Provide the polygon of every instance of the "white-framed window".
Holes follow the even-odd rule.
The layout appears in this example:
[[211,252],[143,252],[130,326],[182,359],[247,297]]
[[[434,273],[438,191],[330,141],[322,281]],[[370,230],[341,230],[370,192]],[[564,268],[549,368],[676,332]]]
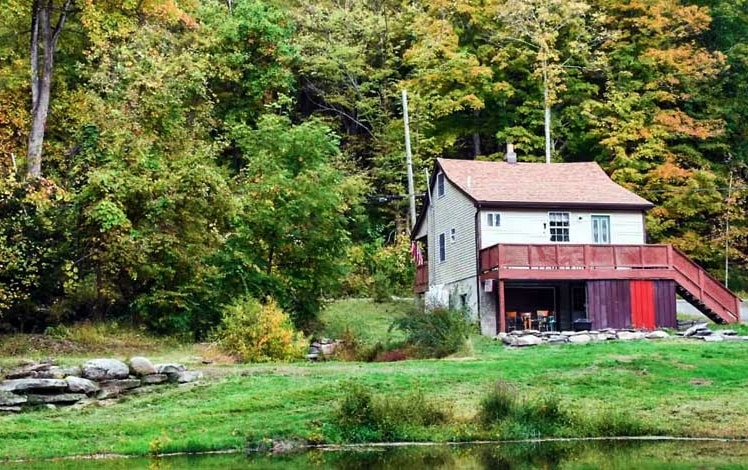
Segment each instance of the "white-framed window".
[[445,179],[444,174],[441,172],[437,174],[436,184],[437,190],[437,197],[442,198],[445,194]]
[[445,233],[441,233],[439,236],[439,262],[445,262],[446,260],[446,237]]
[[550,240],[552,242],[570,242],[570,214],[567,212],[549,212],[549,218]]
[[592,233],[592,241],[596,244],[611,244],[610,229],[610,216],[604,215],[591,215]]
[[457,242],[456,241],[456,230],[455,228],[451,228],[450,233],[450,241],[453,243]]
[[501,217],[500,213],[496,212],[490,212],[486,214],[487,222],[487,226],[492,227],[499,227],[501,224]]

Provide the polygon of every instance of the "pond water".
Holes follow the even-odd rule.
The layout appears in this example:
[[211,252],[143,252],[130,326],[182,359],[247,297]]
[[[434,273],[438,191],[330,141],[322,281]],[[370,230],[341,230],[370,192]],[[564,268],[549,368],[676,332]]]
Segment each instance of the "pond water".
[[508,444],[455,445],[359,448],[352,450],[314,450],[294,454],[272,455],[235,453],[229,454],[170,457],[147,459],[64,460],[0,464],[0,469],[138,469],[161,470],[189,468],[230,470],[235,469],[338,469],[342,470],[457,469],[702,469],[748,469],[748,443],[740,442],[672,441],[596,441],[592,442],[555,442]]

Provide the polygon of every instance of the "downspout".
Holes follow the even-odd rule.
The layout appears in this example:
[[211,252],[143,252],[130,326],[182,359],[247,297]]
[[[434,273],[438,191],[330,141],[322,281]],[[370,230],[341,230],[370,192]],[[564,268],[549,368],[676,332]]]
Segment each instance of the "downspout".
[[480,202],[476,202],[475,222],[476,258],[476,276],[477,310],[477,315],[480,325],[482,320],[481,315],[481,285],[480,276],[481,272],[480,261],[481,234],[480,229],[480,216],[481,206]]

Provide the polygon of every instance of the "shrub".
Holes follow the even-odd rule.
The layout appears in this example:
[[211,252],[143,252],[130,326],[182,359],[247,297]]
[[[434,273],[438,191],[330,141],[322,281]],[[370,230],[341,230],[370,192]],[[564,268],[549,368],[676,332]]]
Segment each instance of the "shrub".
[[222,322],[215,334],[215,338],[222,349],[243,362],[264,362],[276,360],[290,360],[302,357],[307,347],[308,343],[302,334],[296,331],[289,316],[280,309],[274,300],[270,299],[264,304],[250,297],[244,297],[232,304],[225,307],[222,317]]
[[486,396],[481,400],[480,405],[479,417],[481,422],[485,425],[491,425],[506,419],[514,414],[518,404],[517,390],[512,385],[499,380]]
[[384,395],[375,396],[370,388],[354,382],[348,382],[343,385],[343,397],[334,416],[335,422],[341,433],[341,437],[348,442],[394,441],[410,438],[409,430],[415,427],[431,426],[448,422],[451,417],[451,409],[446,410],[426,398],[420,390],[396,398]]
[[391,327],[402,330],[407,336],[407,342],[420,350],[423,356],[440,358],[455,353],[465,346],[469,334],[471,330],[471,325],[464,311],[442,307],[438,307],[430,310],[421,310],[415,309],[408,315],[396,320]]

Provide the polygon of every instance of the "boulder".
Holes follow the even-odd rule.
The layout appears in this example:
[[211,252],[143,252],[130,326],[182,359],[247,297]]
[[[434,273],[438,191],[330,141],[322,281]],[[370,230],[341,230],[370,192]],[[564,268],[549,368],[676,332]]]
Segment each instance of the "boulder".
[[156,373],[169,375],[172,374],[177,374],[186,370],[185,366],[181,364],[171,363],[164,364],[155,364]]
[[656,330],[650,332],[645,335],[646,339],[665,339],[670,337],[670,336],[667,332],[660,330]]
[[618,340],[627,341],[644,339],[646,335],[642,332],[634,331],[619,331],[616,335]]
[[65,403],[75,403],[86,398],[86,395],[81,393],[64,393],[62,394],[53,394],[49,395],[39,394],[31,394],[27,395],[29,403],[37,404],[42,403],[46,404]]
[[528,346],[532,346],[537,345],[542,343],[544,341],[540,337],[533,335],[524,335],[517,338],[515,343],[512,345],[517,347]]
[[19,395],[4,391],[0,391],[0,407],[4,407],[13,406],[26,403],[27,399],[25,396]]
[[738,331],[727,329],[723,330],[719,330],[716,332],[723,336],[736,336]]
[[130,370],[134,376],[141,376],[153,374],[157,374],[156,368],[150,360],[144,357],[136,356],[129,359]]
[[115,387],[119,388],[123,390],[127,390],[138,387],[142,384],[140,379],[115,379],[113,380],[102,381],[99,385],[103,388],[108,388]]
[[88,361],[82,365],[82,377],[88,379],[96,381],[119,379],[126,379],[129,375],[129,369],[127,365],[121,361],[113,359],[105,359],[95,359]]
[[150,375],[145,375],[141,377],[141,384],[146,385],[159,384],[168,381],[168,376],[165,374],[148,374]]
[[29,379],[13,379],[0,382],[0,391],[17,392],[23,392],[31,390],[43,390],[47,391],[62,390],[67,389],[67,383],[65,380],[57,379],[41,379],[31,378]]
[[591,337],[587,334],[578,334],[574,335],[568,336],[568,340],[570,343],[579,344],[583,344],[588,343],[591,341]]
[[64,379],[68,385],[68,389],[72,392],[88,394],[94,393],[100,390],[99,384],[90,380],[83,378],[75,376],[69,376]]
[[561,335],[554,335],[548,338],[548,343],[555,344],[560,344],[569,342],[569,337]]
[[22,408],[18,406],[0,406],[0,412],[13,413],[22,411]]
[[183,371],[178,374],[177,383],[188,383],[195,382],[203,378],[202,372],[198,371]]
[[694,325],[689,328],[683,332],[683,336],[688,337],[692,336],[697,332],[703,330],[708,330],[707,323],[700,323],[695,325]]
[[10,370],[5,374],[6,379],[36,378],[52,378],[50,377],[43,377],[39,374],[52,368],[51,364],[45,363],[35,363],[33,364],[28,364],[18,368]]
[[720,335],[706,335],[700,337],[706,342],[719,342],[724,341],[724,337]]
[[518,337],[514,335],[506,335],[502,340],[503,344],[504,344],[508,346],[513,346],[517,343]]

